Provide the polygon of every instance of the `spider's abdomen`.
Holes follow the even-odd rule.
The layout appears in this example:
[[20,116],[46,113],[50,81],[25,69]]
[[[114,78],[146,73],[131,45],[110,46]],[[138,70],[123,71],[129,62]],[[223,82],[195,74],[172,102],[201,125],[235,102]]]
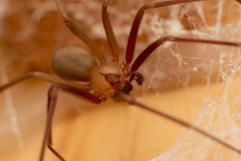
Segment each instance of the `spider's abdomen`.
[[86,53],[83,49],[75,47],[67,47],[62,49],[61,49],[56,52],[53,58],[53,69],[56,74],[63,78],[76,81],[88,81],[90,80],[90,76],[92,71],[97,64],[95,60],[91,56],[90,54]]

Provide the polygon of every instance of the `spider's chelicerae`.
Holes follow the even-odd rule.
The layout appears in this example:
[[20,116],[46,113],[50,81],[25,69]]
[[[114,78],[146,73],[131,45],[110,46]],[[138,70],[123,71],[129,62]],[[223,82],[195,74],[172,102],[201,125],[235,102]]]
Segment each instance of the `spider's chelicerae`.
[[[59,77],[53,76],[38,72],[29,73],[12,81],[7,84],[0,87],[0,92],[29,78],[38,78],[52,83],[48,91],[47,113],[47,119],[44,136],[39,157],[39,161],[43,161],[46,147],[48,147],[60,160],[64,161],[63,157],[52,147],[52,135],[51,133],[53,117],[58,94],[61,91],[80,96],[95,104],[99,104],[111,97],[115,102],[122,101],[128,103],[174,122],[175,123],[190,129],[212,140],[241,155],[241,150],[225,142],[193,125],[174,117],[159,111],[153,109],[137,100],[130,94],[133,89],[133,82],[135,82],[139,85],[143,85],[144,77],[138,70],[143,63],[153,52],[157,48],[167,41],[177,42],[198,43],[203,43],[215,45],[222,45],[240,47],[241,43],[214,40],[186,38],[171,36],[162,37],[153,42],[142,51],[134,61],[133,58],[137,37],[140,25],[145,12],[145,10],[184,3],[200,1],[205,1],[203,0],[169,0],[147,4],[140,8],[137,13],[133,22],[129,36],[125,56],[125,62],[119,62],[120,53],[118,44],[114,35],[107,10],[110,2],[107,0],[103,1],[102,12],[102,18],[105,31],[109,46],[111,50],[111,62],[107,61],[103,52],[92,41],[78,26],[68,15],[61,0],[55,0],[56,5],[60,14],[69,30],[82,41],[84,42],[89,49],[90,53],[78,47],[67,47],[57,51],[53,58],[53,70]],[[241,0],[235,0],[240,3],[241,3]]]

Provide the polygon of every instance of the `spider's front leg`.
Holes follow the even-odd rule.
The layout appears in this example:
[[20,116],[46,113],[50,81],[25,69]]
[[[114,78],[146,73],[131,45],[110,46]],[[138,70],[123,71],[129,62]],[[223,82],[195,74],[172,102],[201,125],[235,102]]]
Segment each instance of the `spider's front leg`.
[[152,9],[162,7],[179,4],[190,2],[205,1],[203,0],[167,0],[169,1],[160,2],[156,2],[144,5],[144,6],[139,9],[136,15],[132,25],[128,41],[126,51],[126,64],[131,64],[131,63],[133,59],[136,43],[137,37],[141,22],[143,18],[146,9]]
[[[138,33],[140,26],[142,20],[145,12],[145,10],[150,9],[158,8],[167,6],[181,4],[191,2],[206,1],[204,0],[166,0],[168,1],[160,2],[156,2],[144,5],[144,6],[139,9],[136,15],[132,25],[128,41],[126,50],[126,54],[125,59],[126,57],[126,64],[130,64],[132,63],[135,50],[136,43],[137,39]],[[235,0],[239,3],[241,3],[241,0]]]
[[53,146],[52,141],[52,125],[54,113],[55,112],[58,95],[60,90],[82,97],[88,100],[93,103],[98,104],[102,102],[104,100],[103,99],[95,95],[90,93],[86,90],[77,88],[69,85],[63,84],[55,84],[51,85],[48,91],[47,111],[47,120],[46,122],[44,135],[41,148],[39,159],[39,161],[43,161],[45,153],[46,145],[50,151],[59,159],[62,161],[65,161],[65,159],[57,152]]
[[165,36],[167,37],[162,37],[158,39],[152,43],[145,49],[144,49],[141,53],[135,60],[131,67],[131,72],[136,72],[146,59],[152,54],[155,49],[162,45],[166,42],[178,42],[195,43],[207,44],[216,45],[220,45],[236,47],[241,47],[241,42],[233,42],[229,41],[213,40],[205,39],[191,38],[187,38],[171,36]]

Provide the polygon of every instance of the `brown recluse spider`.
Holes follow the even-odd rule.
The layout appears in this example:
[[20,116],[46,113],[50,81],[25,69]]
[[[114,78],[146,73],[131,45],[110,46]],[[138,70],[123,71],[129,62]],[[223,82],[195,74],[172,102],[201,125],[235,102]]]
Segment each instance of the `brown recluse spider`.
[[[52,122],[59,90],[82,97],[95,104],[100,104],[108,98],[112,98],[115,102],[123,101],[164,118],[182,126],[190,129],[241,155],[241,150],[231,145],[193,125],[175,117],[154,109],[135,99],[130,93],[133,90],[132,81],[136,81],[138,85],[142,85],[144,78],[142,74],[137,71],[143,63],[153,51],[167,41],[178,42],[197,43],[201,43],[217,45],[222,45],[240,47],[241,43],[225,41],[188,38],[169,36],[163,37],[158,39],[145,48],[133,62],[133,57],[135,49],[138,32],[145,10],[189,2],[203,1],[205,0],[169,0],[147,4],[139,9],[135,17],[129,36],[124,63],[119,63],[119,57],[120,53],[117,41],[112,29],[107,10],[109,4],[109,0],[104,0],[102,8],[102,18],[105,31],[111,51],[112,62],[107,62],[103,53],[92,41],[78,26],[68,15],[61,0],[55,0],[59,12],[69,30],[81,40],[83,41],[90,50],[90,54],[80,48],[74,47],[68,47],[57,51],[53,58],[53,70],[59,77],[53,76],[38,72],[31,72],[8,83],[0,87],[0,92],[29,78],[35,78],[47,81],[53,83],[48,89],[47,110],[47,119],[44,136],[38,161],[43,161],[46,147],[55,154],[56,157],[63,161],[66,160],[52,147]],[[235,0],[240,3],[241,3],[241,0]]]

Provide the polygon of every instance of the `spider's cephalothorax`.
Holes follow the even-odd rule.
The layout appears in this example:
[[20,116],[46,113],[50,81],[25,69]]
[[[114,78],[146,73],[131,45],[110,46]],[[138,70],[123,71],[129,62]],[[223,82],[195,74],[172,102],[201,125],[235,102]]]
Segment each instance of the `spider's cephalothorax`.
[[132,73],[128,72],[128,75],[126,71],[129,71],[129,68],[127,66],[119,65],[118,63],[112,62],[114,63],[108,63],[102,64],[94,69],[91,74],[91,86],[97,95],[103,95],[107,97],[109,97],[113,96],[115,92],[120,91],[125,93],[128,94],[132,91],[133,87],[131,83],[133,79],[134,80],[141,86],[144,79],[141,73]]
[[98,95],[103,95],[107,97],[111,97],[116,90],[120,90],[122,87],[122,82],[124,82],[126,78],[122,75],[121,68],[118,63],[112,62],[114,63],[105,63],[100,65],[93,69],[93,70],[91,73],[91,81],[90,79],[92,90]]

